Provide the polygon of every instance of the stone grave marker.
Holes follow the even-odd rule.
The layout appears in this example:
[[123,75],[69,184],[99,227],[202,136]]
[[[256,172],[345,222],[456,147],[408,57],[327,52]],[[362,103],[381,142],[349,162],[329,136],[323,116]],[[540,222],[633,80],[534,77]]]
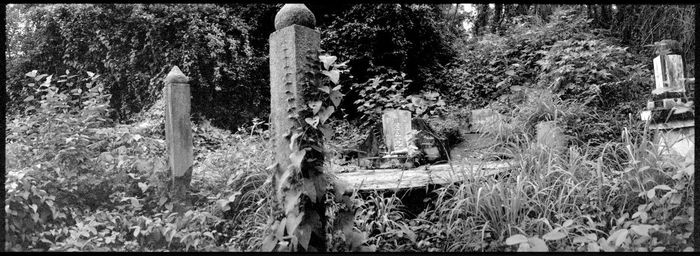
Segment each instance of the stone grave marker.
[[[274,23],[276,30],[269,37],[269,50],[271,107],[270,120],[275,154],[276,168],[274,172],[277,198],[285,210],[285,220],[298,220],[302,222],[295,229],[290,225],[282,226],[286,233],[295,237],[306,237],[304,241],[299,240],[300,248],[310,251],[326,251],[325,236],[325,204],[309,201],[301,209],[295,208],[296,201],[287,199],[302,191],[294,189],[281,189],[287,185],[287,177],[293,175],[295,168],[299,168],[300,176],[309,175],[304,180],[312,180],[323,175],[323,169],[314,169],[320,173],[311,174],[305,164],[298,167],[292,167],[291,159],[296,155],[297,149],[291,146],[291,131],[298,123],[296,119],[305,108],[308,103],[303,92],[318,83],[308,79],[307,73],[315,73],[315,63],[319,60],[320,44],[320,32],[314,29],[315,23],[315,18],[312,12],[303,4],[285,4],[276,15]],[[323,195],[325,188],[315,183],[308,183],[303,184],[313,184],[315,191],[322,191],[317,195]],[[312,226],[311,231],[303,228],[316,223],[322,224]],[[302,161],[307,158],[302,155]],[[317,219],[313,221],[315,215]]]
[[168,159],[173,185],[171,192],[174,198],[179,199],[184,199],[191,180],[193,161],[193,141],[191,124],[190,119],[190,86],[188,83],[189,80],[176,65],[165,78],[164,97],[166,101],[165,118],[165,127]]
[[411,112],[404,110],[389,110],[384,113],[382,117],[383,132],[385,137],[385,142],[388,152],[392,154],[401,153],[408,153],[409,134],[411,130]]
[[481,132],[486,130],[492,125],[496,125],[498,121],[502,119],[501,114],[491,109],[486,108],[484,109],[477,109],[471,111],[470,120],[470,126],[471,124],[470,131],[473,132]]

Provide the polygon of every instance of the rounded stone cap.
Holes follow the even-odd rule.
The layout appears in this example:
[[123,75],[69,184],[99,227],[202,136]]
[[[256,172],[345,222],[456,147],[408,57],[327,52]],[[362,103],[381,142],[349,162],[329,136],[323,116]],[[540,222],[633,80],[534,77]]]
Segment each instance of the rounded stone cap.
[[188,83],[189,79],[188,77],[184,75],[180,69],[176,66],[174,66],[168,74],[165,79],[165,82],[170,84],[177,83]]
[[276,30],[278,30],[295,24],[298,25],[305,26],[310,28],[314,28],[316,22],[314,14],[303,4],[285,4],[278,12],[275,17],[274,24]]

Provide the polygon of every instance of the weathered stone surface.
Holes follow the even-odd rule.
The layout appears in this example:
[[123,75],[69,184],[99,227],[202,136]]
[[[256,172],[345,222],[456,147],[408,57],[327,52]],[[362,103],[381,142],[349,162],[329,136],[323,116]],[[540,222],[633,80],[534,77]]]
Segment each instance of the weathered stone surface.
[[189,78],[183,74],[181,70],[176,66],[174,66],[168,74],[165,79],[165,82],[170,84],[179,83],[187,83],[189,82]]
[[409,134],[411,130],[411,112],[404,110],[390,110],[383,113],[382,120],[383,130],[386,147],[389,152],[407,152],[408,150]]
[[285,4],[276,15],[274,23],[275,29],[278,30],[293,25],[299,25],[304,26],[310,28],[314,28],[316,22],[314,14],[303,4]]
[[684,75],[684,70],[682,58],[680,55],[661,55],[653,59],[656,89],[651,93],[656,94],[660,94],[666,92],[685,92]]
[[694,158],[694,148],[695,142],[694,127],[692,126],[688,127],[666,130],[661,130],[657,132],[656,137],[660,149],[663,154],[678,154],[686,158]]
[[566,148],[567,142],[566,137],[563,133],[563,130],[557,126],[555,121],[548,121],[544,122],[541,122],[536,125],[536,142],[539,146],[543,148],[555,150],[556,152],[560,152]]
[[164,96],[166,100],[166,109],[165,113],[166,119],[166,139],[169,163],[173,177],[180,177],[185,175],[191,169],[193,162],[193,152],[192,131],[190,119],[190,87],[187,83],[187,77],[175,66],[166,78],[166,82]]
[[472,110],[470,118],[470,131],[475,132],[482,132],[487,130],[494,125],[503,118],[501,114],[491,109],[485,108],[487,109],[482,109]]
[[340,173],[335,174],[337,177],[349,183],[350,187],[359,190],[375,190],[414,188],[423,188],[430,184],[441,184],[445,185],[497,174],[505,171],[513,167],[515,163],[512,159],[503,161],[485,162],[469,162],[449,164],[443,164],[428,166],[423,166],[416,168],[406,170],[402,169],[391,169],[359,170],[354,172]]
[[289,145],[290,139],[288,132],[294,123],[290,116],[303,108],[304,103],[301,94],[303,87],[305,73],[312,71],[313,60],[318,58],[320,47],[320,34],[313,29],[297,25],[292,25],[273,32],[270,36],[270,72],[271,94],[271,125],[276,154],[276,160],[279,165],[285,167],[290,164],[289,156],[291,152]]

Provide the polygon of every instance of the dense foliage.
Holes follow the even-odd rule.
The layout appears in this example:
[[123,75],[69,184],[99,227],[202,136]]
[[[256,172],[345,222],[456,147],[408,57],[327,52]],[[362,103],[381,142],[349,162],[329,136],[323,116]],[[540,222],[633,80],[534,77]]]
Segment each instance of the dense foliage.
[[23,91],[22,76],[31,69],[37,69],[41,72],[59,73],[66,69],[85,70],[105,74],[105,87],[113,95],[109,105],[115,110],[114,119],[125,122],[143,108],[150,105],[159,97],[163,84],[162,79],[173,66],[177,65],[190,78],[193,98],[193,112],[213,117],[216,125],[233,129],[241,121],[264,115],[270,100],[258,95],[266,95],[269,86],[265,75],[267,68],[265,55],[256,54],[252,51],[248,35],[249,26],[239,19],[233,9],[215,5],[196,5],[91,4],[87,5],[13,5],[7,12],[21,12],[23,20],[14,20],[7,25],[16,31],[8,40],[11,44],[7,51],[13,51],[7,61],[8,109],[14,110],[23,108],[22,100],[26,95]]
[[[292,130],[295,163],[300,168],[307,154],[317,156],[329,183],[324,194],[307,189],[287,190],[294,202],[289,209],[280,209],[277,181],[282,179],[272,167],[274,151],[264,119],[268,102],[266,44],[277,5],[224,6],[220,5],[15,5],[7,8],[7,88],[10,111],[6,116],[5,250],[16,251],[261,251],[281,239],[304,247],[308,241],[286,235],[298,232],[280,215],[314,198],[325,207],[325,222],[306,222],[325,227],[326,250],[336,252],[357,250],[380,251],[692,251],[694,222],[694,158],[663,152],[644,123],[636,118],[652,88],[651,58],[624,46],[608,29],[598,29],[584,8],[535,6],[514,16],[505,4],[496,28],[486,27],[483,36],[448,44],[449,36],[441,35],[446,10],[432,6],[395,4],[346,6],[320,19],[319,28],[324,34],[324,48],[348,60],[353,78],[332,67],[336,58],[322,57],[325,84],[313,90],[313,100],[298,121],[310,136]],[[361,196],[333,179],[337,160],[330,153],[362,138],[365,131],[356,123],[330,117],[338,104],[355,108],[369,120],[376,120],[383,109],[400,108],[426,118],[436,130],[461,130],[468,125],[470,108],[491,107],[504,115],[482,133],[498,142],[493,148],[479,149],[485,154],[500,154],[515,161],[515,167],[502,175],[467,179],[431,191],[425,199],[428,207],[410,215],[399,194],[376,191]],[[194,112],[205,114],[193,127],[195,159],[190,193],[191,211],[175,212],[169,191],[164,135],[164,101],[158,98],[162,78],[172,65],[178,65],[192,79]],[[534,144],[537,124],[546,120],[562,128],[569,147],[563,151]],[[431,50],[454,48],[455,56],[427,55]],[[319,146],[320,133],[324,133],[324,155],[305,149]],[[119,124],[119,119],[140,112],[135,124]],[[286,177],[294,176],[304,181],[303,173],[290,171]],[[356,96],[341,100],[339,90]],[[374,45],[380,34],[388,39]]]

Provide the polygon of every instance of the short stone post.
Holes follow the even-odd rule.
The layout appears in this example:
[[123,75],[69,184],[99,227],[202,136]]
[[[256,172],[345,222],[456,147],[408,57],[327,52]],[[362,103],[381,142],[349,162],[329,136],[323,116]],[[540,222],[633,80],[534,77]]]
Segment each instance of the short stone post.
[[[322,166],[314,166],[307,160],[311,158],[322,159],[322,143],[311,150],[305,150],[300,138],[314,132],[302,132],[309,122],[320,126],[319,120],[304,120],[306,106],[310,103],[304,96],[305,91],[318,89],[312,87],[315,75],[319,71],[315,70],[320,50],[320,33],[313,29],[316,20],[312,12],[302,4],[285,4],[275,16],[275,31],[269,36],[270,54],[271,112],[270,117],[275,153],[275,178],[276,196],[284,211],[285,218],[272,226],[277,235],[263,242],[263,250],[291,251],[326,251],[325,212],[324,201],[325,185],[321,185],[324,179]],[[296,238],[289,240],[288,236]]]
[[165,125],[167,148],[168,161],[171,172],[172,181],[171,194],[176,201],[181,201],[185,200],[190,183],[192,173],[193,159],[193,141],[191,124],[190,119],[190,87],[188,83],[188,79],[176,65],[171,70],[165,78],[164,96],[166,101],[165,118]]

